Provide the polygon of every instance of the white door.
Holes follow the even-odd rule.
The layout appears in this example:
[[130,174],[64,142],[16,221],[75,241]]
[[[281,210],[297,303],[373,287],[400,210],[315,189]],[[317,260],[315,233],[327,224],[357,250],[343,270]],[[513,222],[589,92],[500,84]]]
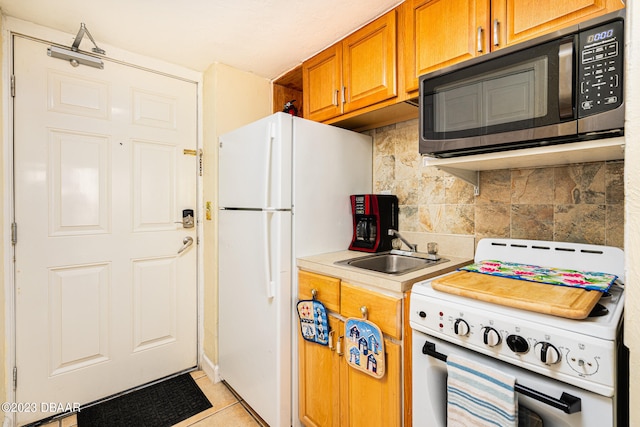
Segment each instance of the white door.
[[[180,222],[183,209],[196,209],[197,159],[193,154],[197,143],[197,84],[105,60],[104,70],[81,66],[74,68],[67,61],[47,57],[47,44],[14,36],[15,109],[14,152],[16,245],[15,249],[17,402],[87,403],[197,365],[196,244],[178,253],[185,243],[196,241],[196,228],[184,228]],[[44,412],[17,414],[20,424],[52,415]]]

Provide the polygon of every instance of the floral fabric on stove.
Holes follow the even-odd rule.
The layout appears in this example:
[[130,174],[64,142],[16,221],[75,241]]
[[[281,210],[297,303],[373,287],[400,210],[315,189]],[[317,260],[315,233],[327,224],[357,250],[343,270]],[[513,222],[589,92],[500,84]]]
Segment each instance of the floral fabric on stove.
[[484,260],[461,268],[459,270],[467,271],[541,283],[580,288],[604,292],[608,290],[618,276],[609,273],[578,271],[556,268],[506,262],[495,260]]

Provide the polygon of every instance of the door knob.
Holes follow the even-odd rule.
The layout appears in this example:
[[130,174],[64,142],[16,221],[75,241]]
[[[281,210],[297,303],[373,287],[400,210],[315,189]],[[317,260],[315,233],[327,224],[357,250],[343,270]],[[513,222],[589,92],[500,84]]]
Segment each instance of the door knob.
[[177,253],[180,254],[186,250],[187,248],[193,244],[193,238],[189,236],[188,236],[183,239],[183,246],[179,249]]

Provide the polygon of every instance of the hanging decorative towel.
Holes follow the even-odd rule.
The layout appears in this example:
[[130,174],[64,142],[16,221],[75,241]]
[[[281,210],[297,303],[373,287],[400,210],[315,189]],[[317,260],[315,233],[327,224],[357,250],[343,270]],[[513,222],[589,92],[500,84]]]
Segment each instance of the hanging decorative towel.
[[495,426],[508,427],[518,427],[518,406],[515,388],[516,378],[491,367],[450,353],[447,358],[447,427],[491,427]]
[[346,343],[347,343],[345,351],[348,364],[352,367],[368,374],[376,378],[383,378],[385,371],[385,355],[384,342],[381,330],[373,323],[365,319],[352,318],[348,318],[345,325]]
[[300,321],[301,334],[305,340],[327,346],[329,342],[329,330],[326,309],[322,303],[314,299],[315,300],[302,300],[298,302],[297,307],[298,314]]

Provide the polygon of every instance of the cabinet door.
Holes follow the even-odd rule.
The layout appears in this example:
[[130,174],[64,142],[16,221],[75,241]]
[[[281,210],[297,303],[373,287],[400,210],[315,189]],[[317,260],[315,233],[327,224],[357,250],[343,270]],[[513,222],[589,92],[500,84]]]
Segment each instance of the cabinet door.
[[340,279],[326,276],[310,272],[299,270],[298,275],[298,298],[301,300],[312,299],[315,292],[315,298],[319,301],[330,311],[340,312]]
[[625,4],[620,0],[573,0],[553,1],[549,2],[536,0],[493,0],[492,5],[492,22],[498,22],[497,31],[499,36],[497,41],[499,46],[494,46],[493,49],[511,45],[596,17],[623,8]]
[[342,74],[342,49],[340,43],[329,48],[303,63],[303,73],[304,117],[311,120],[320,121],[326,120],[341,114],[342,110],[341,98],[340,94],[342,87],[341,72]]
[[489,34],[489,0],[408,0],[403,4],[405,21],[404,27],[406,48],[405,67],[405,90],[409,93],[418,90],[418,80],[419,76],[446,66],[472,58],[485,52],[488,48]]
[[396,10],[393,10],[344,39],[342,43],[343,49],[343,59],[344,113],[349,112],[397,96],[396,69],[397,62],[396,43]]
[[358,318],[362,317],[362,308],[366,306],[368,320],[377,325],[383,333],[397,339],[402,339],[402,298],[383,294],[366,289],[343,281],[341,287],[340,306],[340,314],[345,317],[353,317]]
[[402,426],[401,359],[401,349],[399,345],[385,339],[386,361],[385,375],[380,379],[375,378],[351,367],[343,359],[343,374],[345,379],[342,384],[342,427],[367,427],[374,426],[397,427]]
[[[299,336],[299,416],[302,423],[307,427],[331,427],[340,425],[340,372],[341,358],[333,348],[309,342]],[[336,331],[334,340],[337,345],[339,335],[344,329],[344,323],[332,316],[328,317],[331,332]]]

